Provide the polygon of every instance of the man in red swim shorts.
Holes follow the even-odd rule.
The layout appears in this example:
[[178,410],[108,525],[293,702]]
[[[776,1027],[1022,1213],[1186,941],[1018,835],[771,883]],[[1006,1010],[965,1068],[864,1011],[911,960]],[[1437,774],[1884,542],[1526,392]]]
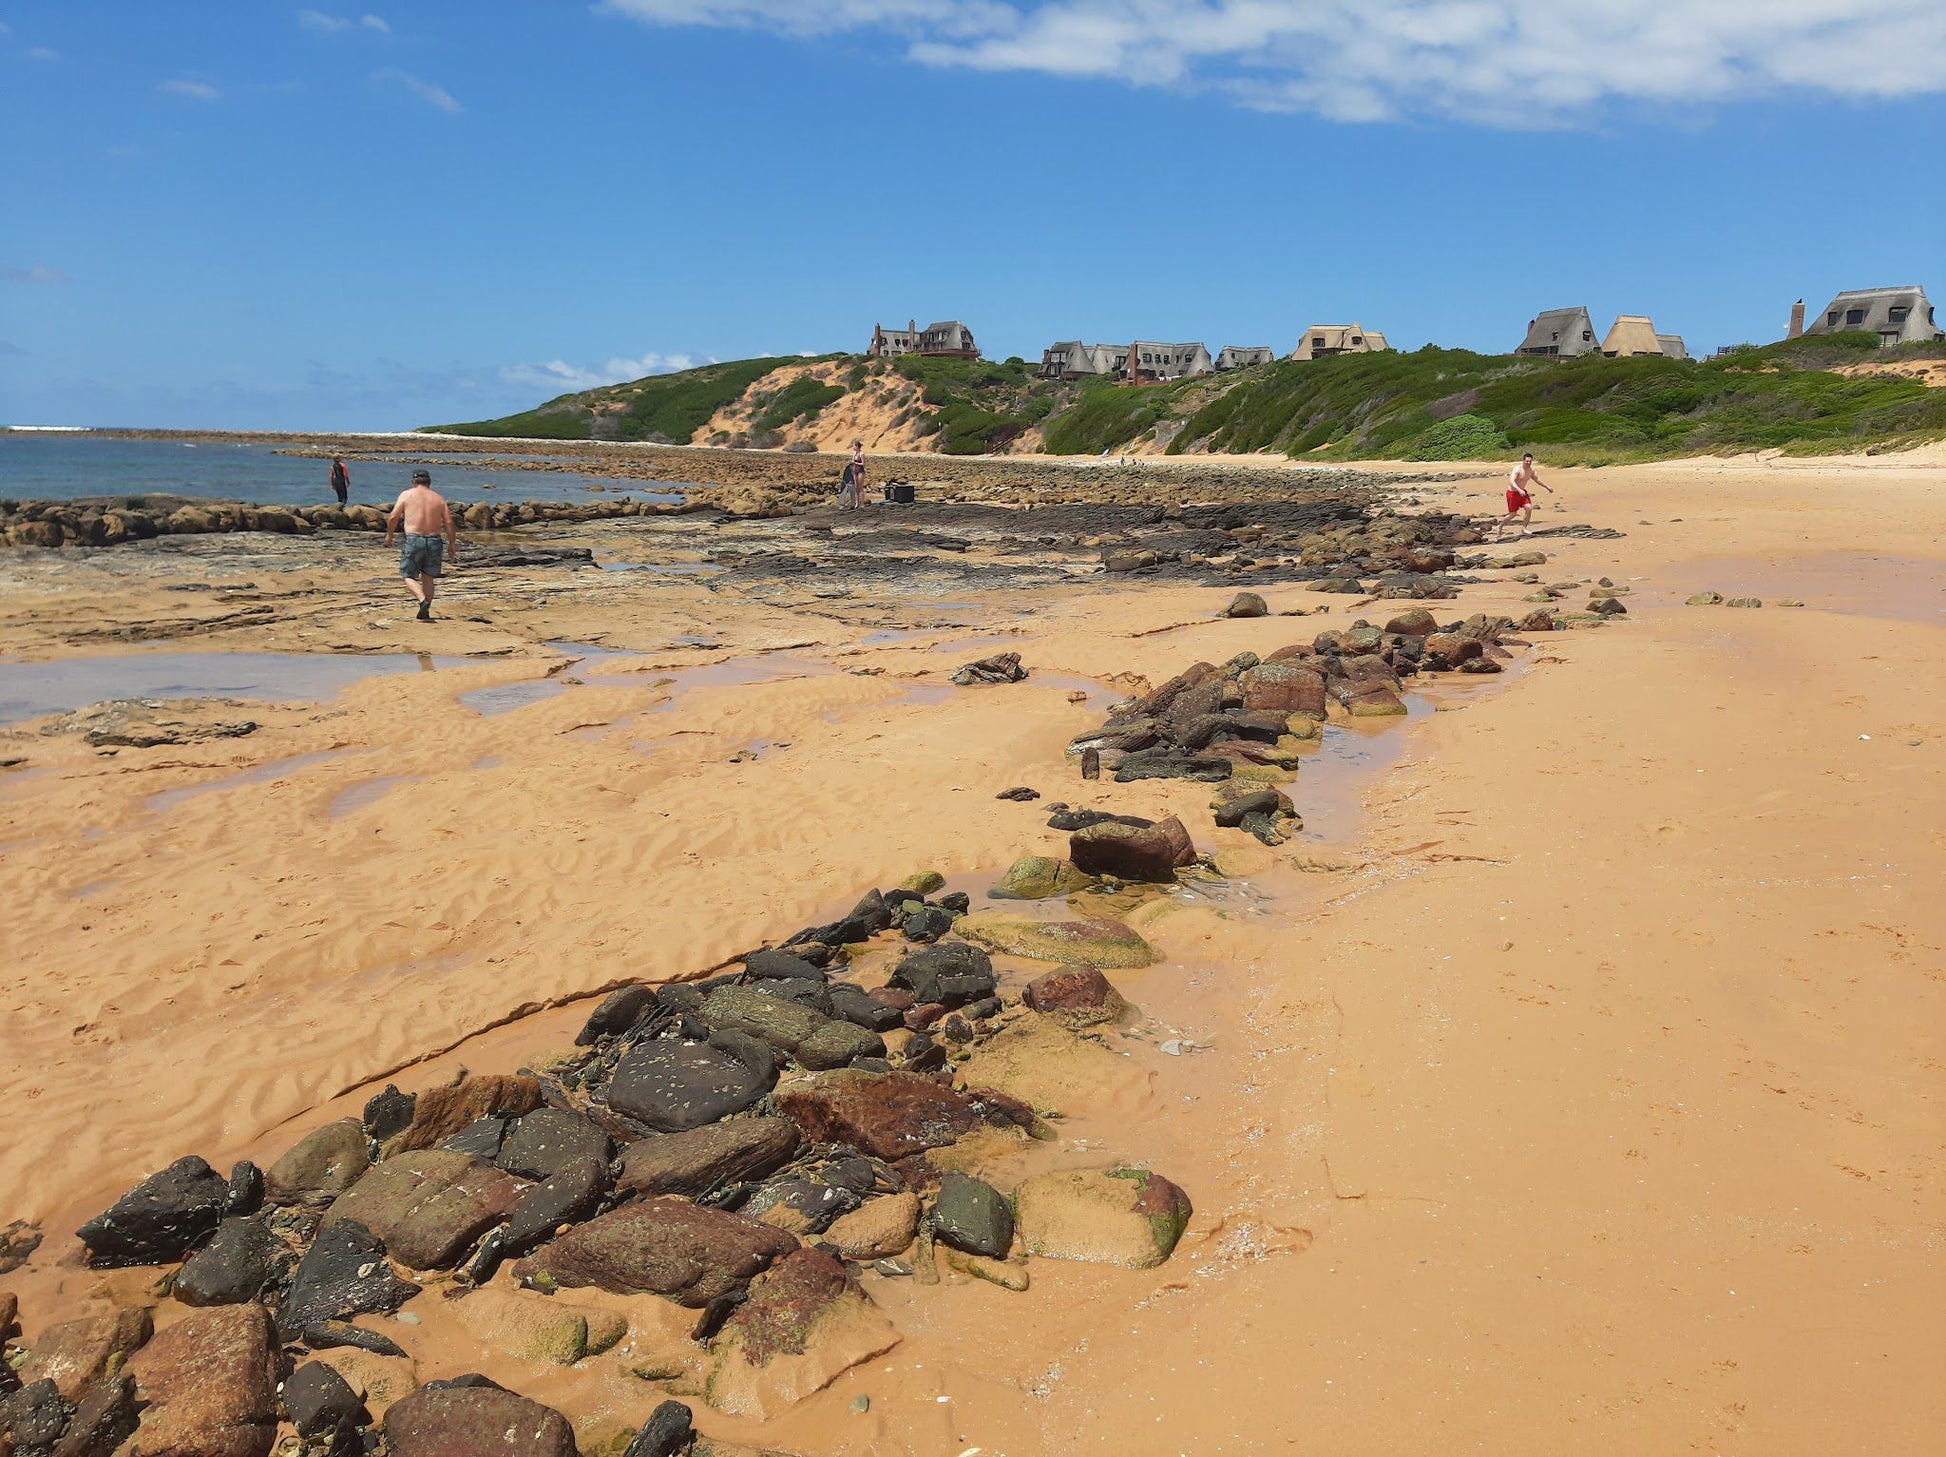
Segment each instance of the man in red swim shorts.
[[1518,539],[1524,539],[1531,520],[1533,501],[1529,487],[1536,484],[1554,494],[1553,488],[1540,479],[1535,471],[1534,458],[1531,452],[1524,455],[1521,462],[1510,474],[1506,497],[1507,514],[1496,527],[1494,541],[1502,540],[1504,528],[1518,516],[1522,518],[1521,531]]

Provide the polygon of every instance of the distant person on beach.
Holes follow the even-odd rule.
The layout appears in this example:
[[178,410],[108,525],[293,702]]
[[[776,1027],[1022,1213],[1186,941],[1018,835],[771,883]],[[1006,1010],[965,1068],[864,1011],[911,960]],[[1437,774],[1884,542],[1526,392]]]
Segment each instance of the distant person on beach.
[[429,622],[437,579],[442,575],[443,555],[448,554],[457,562],[457,527],[447,502],[432,489],[428,470],[415,470],[410,487],[401,495],[387,517],[385,542],[388,548],[401,524],[404,532],[399,571],[418,603],[417,620]]
[[865,485],[866,470],[863,444],[862,440],[854,440],[851,457],[844,469],[840,501],[841,508],[858,509],[862,504],[862,495]]
[[343,506],[348,503],[349,479],[348,470],[342,457],[335,458],[330,473],[330,484],[339,505]]
[[1531,452],[1524,455],[1521,462],[1511,471],[1506,495],[1507,514],[1496,527],[1494,541],[1501,541],[1505,526],[1520,516],[1522,524],[1519,539],[1524,539],[1531,521],[1531,515],[1534,503],[1529,489],[1530,485],[1538,485],[1555,495],[1554,489],[1539,478],[1535,469],[1534,457]]

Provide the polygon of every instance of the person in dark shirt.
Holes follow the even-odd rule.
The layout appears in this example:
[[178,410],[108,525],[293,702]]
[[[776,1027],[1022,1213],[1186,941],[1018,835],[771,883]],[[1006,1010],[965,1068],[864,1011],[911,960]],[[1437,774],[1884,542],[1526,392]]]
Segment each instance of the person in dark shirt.
[[334,459],[330,474],[330,484],[336,496],[338,504],[342,506],[348,502],[349,480],[348,470],[343,459],[339,457]]

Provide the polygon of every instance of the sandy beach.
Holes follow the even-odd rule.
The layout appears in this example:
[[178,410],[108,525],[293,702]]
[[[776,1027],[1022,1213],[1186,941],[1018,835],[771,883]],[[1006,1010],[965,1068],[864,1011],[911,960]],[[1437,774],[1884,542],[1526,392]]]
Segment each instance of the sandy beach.
[[[1021,854],[1065,854],[1049,803],[1180,821],[1227,872],[1129,914],[1163,960],[1109,975],[1140,1015],[1034,1085],[1058,1138],[986,1151],[977,1169],[1000,1188],[1043,1168],[1134,1161],[1181,1185],[1196,1211],[1169,1262],[1145,1272],[1036,1258],[1030,1288],[861,1276],[901,1342],[766,1420],[690,1403],[710,1436],[791,1454],[1428,1452],[1924,1453],[1946,1432],[1946,907],[1946,507],[1938,448],[1866,459],[1708,461],[1558,472],[1536,526],[1589,525],[1619,538],[1540,537],[1539,582],[1614,582],[1628,610],[1597,629],[1530,634],[1497,677],[1408,681],[1412,713],[1381,728],[1337,719],[1287,789],[1306,831],[1277,849],[1212,824],[1207,783],[1083,781],[1065,746],[1109,709],[1198,662],[1259,654],[1419,605],[1330,594],[1265,574],[1269,617],[1222,618],[1231,590],[1181,576],[1101,573],[1094,553],[993,542],[843,577],[778,564],[789,522],[614,521],[497,536],[594,551],[603,568],[459,566],[431,624],[414,623],[386,552],[364,537],[192,537],[93,552],[0,552],[0,692],[39,709],[0,729],[0,1008],[6,1028],[0,1222],[31,1221],[45,1240],[0,1286],[19,1295],[22,1340],[102,1304],[149,1304],[160,1328],[185,1308],[83,1265],[75,1227],[181,1154],[264,1163],[390,1083],[417,1093],[468,1070],[506,1072],[567,1045],[603,992],[705,977],[924,869],[974,900]],[[490,1354],[431,1283],[387,1329],[424,1381],[476,1370],[570,1415],[589,1453],[666,1394],[604,1356],[561,1368]],[[95,741],[60,712],[117,697],[137,657],[235,654],[279,699],[238,691],[161,715],[179,730],[158,747]],[[1400,511],[1496,512],[1495,477],[1384,487]],[[1526,614],[1534,584],[1485,570],[1434,615]],[[953,688],[953,669],[999,650],[1022,655],[1025,682]],[[332,652],[363,675],[248,657]],[[1762,599],[1761,609],[1684,605],[1702,591]],[[902,529],[890,509],[830,530]],[[1005,962],[1008,996],[1037,968]]]

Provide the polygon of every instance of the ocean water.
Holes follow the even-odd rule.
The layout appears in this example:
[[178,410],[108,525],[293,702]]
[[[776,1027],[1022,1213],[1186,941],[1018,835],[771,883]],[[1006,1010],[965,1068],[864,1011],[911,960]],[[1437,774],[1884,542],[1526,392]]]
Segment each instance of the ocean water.
[[[160,493],[270,505],[331,504],[330,461],[276,454],[271,446],[217,441],[135,440],[78,434],[0,429],[0,499],[57,500],[88,496]],[[442,462],[436,441],[413,453],[437,460],[428,466],[436,490],[456,502],[589,501],[620,499],[679,500],[679,486],[583,476],[569,471],[493,470],[471,463],[476,458],[457,454]],[[414,464],[348,460],[352,502],[388,506],[408,484]]]

